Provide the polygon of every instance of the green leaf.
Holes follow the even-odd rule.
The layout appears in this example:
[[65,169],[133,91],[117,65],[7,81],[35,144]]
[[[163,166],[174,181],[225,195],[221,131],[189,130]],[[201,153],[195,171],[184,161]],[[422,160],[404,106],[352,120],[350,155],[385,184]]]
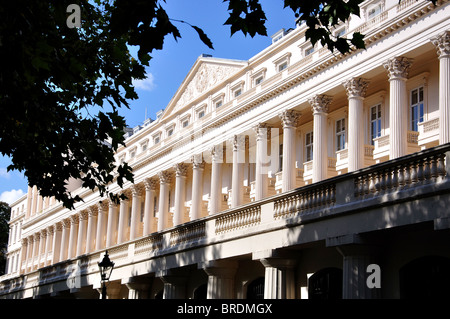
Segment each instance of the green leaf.
[[197,32],[199,36],[203,43],[209,47],[210,49],[214,49],[213,45],[211,41],[202,29],[196,26],[192,25],[191,27]]

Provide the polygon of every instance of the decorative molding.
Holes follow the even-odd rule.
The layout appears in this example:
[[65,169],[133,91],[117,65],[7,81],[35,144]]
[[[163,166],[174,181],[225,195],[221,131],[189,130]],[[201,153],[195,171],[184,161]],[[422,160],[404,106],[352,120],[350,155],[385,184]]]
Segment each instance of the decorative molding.
[[193,100],[217,84],[230,77],[237,71],[242,67],[236,67],[220,65],[215,65],[206,63],[202,63],[198,69],[196,73],[192,79],[186,87],[178,100],[175,106],[175,111],[180,109]]
[[184,163],[178,163],[174,165],[175,173],[175,174],[178,178],[178,176],[186,177],[187,175],[187,173],[188,165],[187,165]]
[[193,166],[193,169],[204,169],[205,165],[205,162],[203,158],[202,154],[197,154],[199,155],[194,155],[191,157],[191,161]]
[[413,59],[408,58],[404,57],[395,57],[386,61],[383,65],[386,70],[387,70],[389,78],[390,81],[396,79],[407,79],[409,74],[409,71],[413,62]]
[[160,171],[158,174],[159,179],[161,184],[166,183],[171,183],[173,173],[169,171]]
[[294,127],[296,127],[298,123],[298,120],[300,116],[300,113],[294,110],[290,109],[291,110],[286,110],[280,113],[279,116],[279,117],[281,120],[283,128]]
[[143,182],[144,184],[145,190],[155,190],[157,186],[158,182],[158,180],[154,178],[145,178]]
[[328,110],[330,103],[331,105],[332,97],[327,95],[322,94],[324,95],[316,95],[308,99],[309,104],[310,103],[312,110],[313,114],[326,113],[328,113]]
[[431,39],[431,41],[435,46],[436,47],[439,58],[448,57],[450,56],[450,31],[448,30],[444,32]]
[[344,82],[343,85],[345,87],[347,95],[349,98],[358,97],[365,97],[367,90],[368,86],[370,82],[369,80],[362,78],[352,78]]

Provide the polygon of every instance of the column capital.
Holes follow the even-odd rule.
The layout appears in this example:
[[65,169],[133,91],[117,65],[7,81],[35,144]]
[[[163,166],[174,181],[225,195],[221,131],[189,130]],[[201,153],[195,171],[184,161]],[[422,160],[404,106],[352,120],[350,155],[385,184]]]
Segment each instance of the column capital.
[[98,215],[98,207],[94,206],[92,206],[87,209],[88,211],[89,217],[94,217]]
[[131,192],[133,197],[140,196],[142,194],[143,190],[143,186],[140,184],[133,184],[130,188]]
[[229,140],[232,142],[233,146],[233,151],[243,150],[245,147],[246,139],[246,135],[236,134]]
[[186,177],[187,175],[187,173],[188,165],[184,163],[178,163],[174,165],[175,173],[176,177]]
[[174,175],[169,171],[160,171],[158,174],[159,179],[161,184],[166,183],[170,183],[172,179],[172,175]]
[[413,59],[408,58],[404,57],[395,57],[386,61],[383,65],[383,67],[387,70],[389,78],[389,80],[400,79],[407,79],[408,77],[410,68],[413,62]]
[[279,116],[279,117],[281,120],[283,128],[290,127],[296,127],[298,122],[299,116],[300,118],[300,113],[297,111],[290,109],[291,110],[286,110],[280,113]]
[[61,222],[61,224],[63,229],[66,228],[66,229],[70,227],[71,223],[71,222],[70,218],[66,218],[67,219],[63,219]]
[[205,161],[203,159],[201,154],[197,156],[195,155],[191,157],[191,161],[193,166],[193,169],[204,169],[205,165]]
[[358,97],[365,97],[366,92],[369,84],[369,80],[362,78],[357,78],[355,77],[343,82],[343,86],[345,87],[347,94],[349,98]]
[[104,200],[102,201],[101,201],[97,204],[98,210],[98,212],[103,211],[101,212],[106,212],[108,209],[109,204],[108,201]]
[[332,97],[324,94],[320,95],[316,95],[312,97],[309,98],[308,101],[310,103],[312,110],[313,114],[328,113],[328,108],[331,103],[332,99]]
[[85,209],[78,213],[79,219],[81,221],[87,220],[89,216],[89,213],[87,209]]
[[40,230],[40,236],[41,238],[45,238],[47,235],[48,234],[47,229],[44,229]]
[[70,218],[70,222],[71,226],[73,224],[78,224],[79,222],[79,218],[78,214],[73,214],[75,215],[72,215],[68,218]]
[[439,58],[445,57],[449,57],[450,55],[450,31],[448,30],[430,39],[433,44],[436,47]]
[[256,135],[256,140],[266,139],[270,139],[270,131],[271,127],[269,124],[265,123],[259,123],[252,129],[255,131]]
[[214,162],[219,163],[223,163],[223,161],[224,149],[222,144],[221,144],[213,146],[209,149],[211,157],[211,161]]
[[144,182],[144,186],[146,190],[155,190],[158,182],[156,178],[145,178],[143,182]]
[[62,222],[57,222],[57,223],[53,225],[54,231],[55,232],[62,231],[63,226]]

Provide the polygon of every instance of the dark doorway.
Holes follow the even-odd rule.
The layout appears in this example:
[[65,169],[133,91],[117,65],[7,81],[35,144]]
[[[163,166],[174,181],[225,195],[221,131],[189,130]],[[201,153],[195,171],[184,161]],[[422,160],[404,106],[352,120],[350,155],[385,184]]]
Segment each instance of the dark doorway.
[[308,287],[308,299],[325,300],[331,300],[342,299],[342,276],[343,278],[342,270],[338,268],[334,268],[330,267],[321,270],[315,273],[309,278]]
[[207,284],[202,284],[204,285],[201,285],[195,289],[194,294],[194,299],[207,299]]
[[400,299],[446,299],[450,298],[450,259],[445,257],[437,256],[425,256],[411,261],[400,269],[399,273]]
[[265,281],[264,277],[261,277],[254,280],[248,285],[247,290],[247,299],[253,300],[256,299],[264,299],[264,281]]

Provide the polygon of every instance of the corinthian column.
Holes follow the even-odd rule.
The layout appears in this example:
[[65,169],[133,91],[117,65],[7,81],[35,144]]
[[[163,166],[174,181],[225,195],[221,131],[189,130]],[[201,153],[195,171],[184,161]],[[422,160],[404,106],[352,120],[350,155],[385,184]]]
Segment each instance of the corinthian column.
[[70,234],[69,239],[68,254],[68,258],[70,259],[75,257],[77,240],[78,230],[78,226],[79,220],[78,215],[72,215],[70,218]]
[[214,147],[210,150],[211,154],[211,181],[210,210],[209,214],[212,215],[218,213],[221,209],[221,202],[222,174],[223,152],[223,145],[221,144]]
[[445,32],[431,39],[432,43],[436,46],[437,52],[439,59],[439,128],[439,144],[450,143],[450,31],[445,31]]
[[78,214],[79,219],[78,236],[76,253],[75,256],[79,256],[85,253],[85,249],[86,229],[88,216],[88,212],[87,211],[83,211]]
[[96,245],[96,250],[98,250],[104,248],[105,242],[105,238],[107,222],[107,215],[108,205],[106,201],[104,201],[98,204],[98,217],[97,224]]
[[88,209],[88,226],[87,231],[86,248],[86,252],[89,253],[93,251],[95,247],[95,240],[96,236],[95,236],[97,221],[98,210],[97,207],[91,207],[89,208]]
[[327,146],[327,118],[328,108],[331,102],[332,98],[326,95],[317,95],[309,99],[309,103],[311,104],[313,116],[313,127],[313,182],[317,182],[327,178],[327,165],[328,161]]
[[107,248],[115,244],[116,240],[117,220],[117,212],[118,208],[115,202],[109,199],[108,204],[109,204],[108,221],[106,239],[106,248]]
[[169,215],[169,193],[170,185],[172,177],[172,173],[168,171],[162,171],[158,173],[160,181],[159,207],[158,228],[158,232],[168,227],[169,223],[168,221]]
[[361,78],[353,78],[342,83],[346,89],[349,101],[348,132],[348,170],[349,172],[360,169],[364,166],[364,130],[360,128],[363,122],[364,124],[363,110],[363,102],[369,82],[368,80]]
[[192,193],[192,200],[190,213],[192,221],[201,217],[202,207],[203,183],[203,174],[205,163],[203,160],[202,155],[197,156],[193,156],[192,159],[193,170]]
[[243,203],[243,165],[245,162],[245,135],[234,135],[232,139],[233,147],[233,152],[232,175],[232,194],[231,207],[237,207]]
[[270,127],[265,123],[260,123],[254,128],[256,135],[256,152],[255,187],[255,200],[259,200],[263,198],[267,197],[268,179],[267,180],[268,166],[270,163],[270,159],[267,152],[268,138]]
[[173,225],[175,226],[180,224],[183,222],[183,218],[185,211],[186,186],[187,170],[187,165],[183,163],[179,163],[174,166],[175,172],[175,199],[174,203],[175,207],[174,206]]
[[130,196],[129,192],[126,192],[125,197],[126,195],[127,199],[123,199],[120,201],[119,220],[117,236],[117,244],[123,243],[123,242],[127,240],[126,235],[126,225],[128,221],[129,211],[129,200]]
[[131,187],[132,197],[132,209],[131,214],[130,235],[130,240],[137,238],[138,234],[138,223],[140,216],[139,217],[139,212],[141,208],[141,199],[142,187],[137,185],[133,185],[133,187]]
[[390,108],[389,117],[390,133],[389,137],[390,143],[390,159],[394,159],[407,154],[407,116],[408,112],[407,105],[407,99],[406,80],[413,60],[403,57],[390,58],[384,65],[383,65],[388,72],[390,87]]
[[153,212],[154,204],[154,199],[156,191],[157,180],[153,178],[147,178],[144,180],[145,192],[145,200],[144,215],[143,236],[146,236],[152,232],[153,219],[154,217]]
[[279,115],[282,123],[283,129],[283,152],[282,175],[282,192],[284,192],[295,188],[295,182],[296,178],[295,169],[295,152],[296,154],[295,136],[297,123],[300,115],[299,113],[293,110],[286,110]]

